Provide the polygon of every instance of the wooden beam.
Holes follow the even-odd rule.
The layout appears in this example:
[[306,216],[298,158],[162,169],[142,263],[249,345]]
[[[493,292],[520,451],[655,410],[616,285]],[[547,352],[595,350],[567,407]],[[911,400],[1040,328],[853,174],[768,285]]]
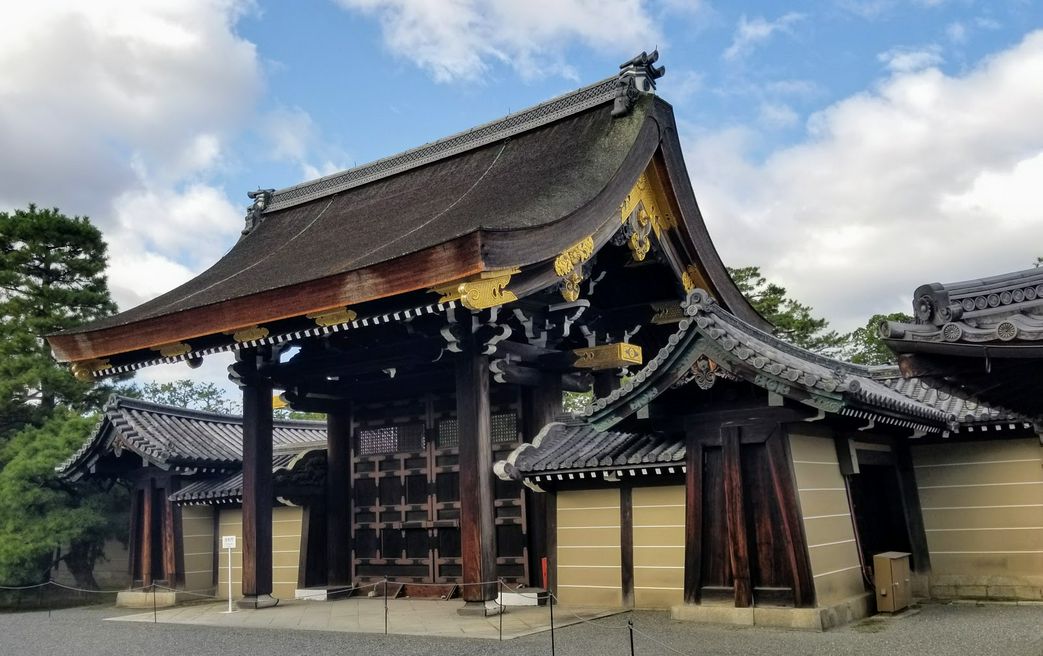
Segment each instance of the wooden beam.
[[703,502],[703,466],[702,443],[698,441],[694,433],[687,433],[686,453],[685,542],[684,603],[695,604],[699,602],[702,583],[702,565],[703,559],[702,546]]
[[482,354],[471,330],[470,321],[466,321],[461,346],[462,351],[456,359],[456,394],[459,441],[460,528],[463,599],[468,602],[482,602],[496,598],[496,584],[473,585],[478,582],[494,581],[496,577],[494,509],[491,479],[491,426],[488,357]]
[[624,367],[641,365],[643,361],[643,355],[641,347],[635,344],[621,343],[612,343],[586,348],[576,349],[571,352],[575,358],[574,366],[581,368],[598,370],[613,369]]
[[765,443],[774,496],[779,504],[782,526],[776,527],[775,534],[783,543],[790,566],[795,607],[809,607],[814,605],[814,583],[796,488],[795,478],[792,471],[792,463],[785,441],[788,437],[780,427]]
[[274,605],[272,597],[272,509],[273,499],[272,454],[273,445],[272,386],[270,382],[257,375],[258,360],[262,357],[256,349],[243,349],[238,358],[247,365],[247,376],[243,381],[243,486],[242,519],[243,540],[242,595],[239,605],[246,608],[258,608]]
[[351,458],[351,419],[350,410],[343,407],[340,411],[327,414],[327,440],[326,513],[327,522],[326,539],[327,584],[332,585],[347,585],[351,583],[351,552],[352,497]]
[[442,339],[427,338],[378,346],[344,350],[332,348],[315,352],[302,351],[285,363],[272,365],[269,376],[276,383],[282,385],[295,385],[312,379],[325,380],[326,376],[338,376],[345,379],[364,374],[382,371],[386,369],[420,365],[431,362],[439,356],[446,344]]
[[[550,378],[545,371],[535,368],[513,363],[500,362],[494,363],[495,368],[494,377],[497,383],[518,385],[526,387],[540,387],[545,385]],[[588,374],[575,373],[565,374],[554,372],[550,375],[557,377],[560,381],[554,386],[560,390],[576,392],[588,392],[593,384],[593,378]]]
[[724,497],[730,560],[734,582],[735,607],[745,608],[752,606],[752,589],[742,484],[741,465],[741,438],[742,428],[737,426],[722,426],[721,432],[723,459]]

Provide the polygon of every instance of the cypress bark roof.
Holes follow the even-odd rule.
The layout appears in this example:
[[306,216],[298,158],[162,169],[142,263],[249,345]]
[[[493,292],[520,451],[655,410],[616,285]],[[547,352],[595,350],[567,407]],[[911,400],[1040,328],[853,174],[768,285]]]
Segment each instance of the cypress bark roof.
[[[259,324],[271,335],[296,335],[316,324],[305,316],[351,306],[362,316],[420,308],[437,300],[427,290],[488,271],[530,267],[552,268],[555,256],[619,218],[620,205],[655,155],[678,205],[679,234],[685,257],[698,264],[714,293],[732,310],[755,324],[763,322],[731,281],[708,235],[687,176],[671,106],[646,92],[619,93],[627,77],[623,74],[492,123],[376,163],[259,197],[246,235],[219,261],[191,281],[134,309],[48,337],[57,360],[81,363],[96,376],[112,375],[146,363],[192,358],[240,347],[229,333]],[[626,112],[618,111],[625,96]]]
[[[190,410],[113,395],[106,405],[101,419],[93,434],[70,458],[56,468],[59,475],[70,480],[76,480],[88,473],[100,457],[106,453],[128,451],[139,456],[150,465],[163,469],[180,468],[192,470],[238,470],[242,461],[242,417]],[[287,452],[293,454],[326,442],[326,428],[324,422],[274,421],[273,438],[276,460]]]

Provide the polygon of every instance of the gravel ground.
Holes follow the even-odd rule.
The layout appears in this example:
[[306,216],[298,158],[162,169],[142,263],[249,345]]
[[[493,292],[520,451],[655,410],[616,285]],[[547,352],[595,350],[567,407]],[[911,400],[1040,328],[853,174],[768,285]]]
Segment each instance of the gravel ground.
[[[825,633],[697,625],[671,621],[665,613],[635,612],[632,616],[636,629],[658,640],[635,634],[635,654],[661,654],[712,655],[805,654],[810,656],[840,654],[915,654],[919,656],[949,656],[995,654],[1006,656],[1043,656],[1043,606],[974,605],[970,604],[943,605],[922,605],[920,614],[896,619],[870,619]],[[125,611],[96,607],[55,611],[49,619],[47,612],[0,613],[0,654],[22,656],[75,654],[81,656],[154,653],[174,656],[299,654],[341,656],[347,653],[376,653],[468,656],[472,654],[523,655],[550,654],[550,633],[543,633],[503,642],[304,631],[243,630],[167,624],[147,624],[102,621]],[[624,656],[630,652],[624,614],[555,631],[556,653],[562,656]]]

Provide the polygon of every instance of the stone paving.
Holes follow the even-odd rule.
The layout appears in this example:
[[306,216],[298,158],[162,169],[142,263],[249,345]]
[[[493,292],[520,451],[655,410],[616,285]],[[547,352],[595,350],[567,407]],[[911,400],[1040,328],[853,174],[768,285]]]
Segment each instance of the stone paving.
[[[383,598],[353,598],[333,601],[282,601],[277,607],[258,610],[239,610],[227,613],[227,603],[201,603],[160,610],[154,615],[152,611],[110,618],[114,621],[203,625],[220,627],[286,629],[383,634],[386,630]],[[464,605],[460,600],[447,601],[405,598],[388,600],[387,629],[388,634],[499,639],[501,617],[494,615],[488,617],[462,616],[456,610]],[[550,630],[550,617],[547,606],[519,606],[509,608],[502,616],[502,635],[505,640]],[[623,611],[575,607],[555,607],[554,628],[565,627],[587,620],[611,616]]]

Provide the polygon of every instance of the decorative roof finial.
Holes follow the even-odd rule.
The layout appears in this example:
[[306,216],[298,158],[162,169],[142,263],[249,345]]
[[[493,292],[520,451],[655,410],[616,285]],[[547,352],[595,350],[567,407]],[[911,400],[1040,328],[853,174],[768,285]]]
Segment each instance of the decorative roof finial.
[[252,205],[247,208],[247,213],[245,219],[245,226],[241,234],[245,236],[254,230],[261,223],[263,212],[271,202],[275,191],[274,189],[259,189],[254,191],[247,192],[248,197],[253,201]]
[[627,115],[642,94],[652,93],[656,87],[655,80],[665,75],[665,66],[657,67],[653,65],[660,57],[657,49],[650,54],[643,51],[638,55],[630,60],[620,65],[619,82],[619,87],[612,111],[612,117],[619,117]]

